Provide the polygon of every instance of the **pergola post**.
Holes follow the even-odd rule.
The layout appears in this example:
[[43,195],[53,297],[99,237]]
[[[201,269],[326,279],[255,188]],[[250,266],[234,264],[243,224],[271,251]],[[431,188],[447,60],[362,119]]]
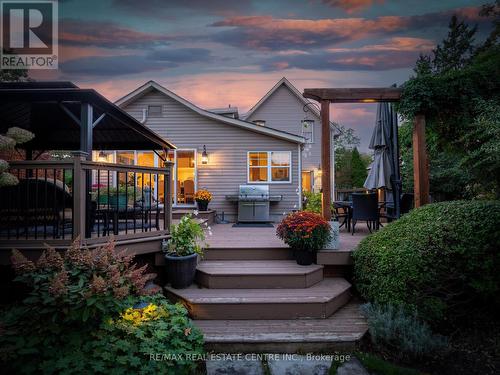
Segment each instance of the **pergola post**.
[[[85,156],[87,160],[92,161],[93,137],[93,125],[94,121],[93,116],[93,106],[89,103],[81,102],[80,123],[80,150]],[[84,212],[85,214],[85,224],[82,229],[84,230],[85,238],[91,237],[91,188],[92,180],[90,170],[82,171],[83,177],[82,184],[84,191],[81,196],[84,196],[85,208]]]
[[322,190],[322,215],[327,221],[331,221],[331,143],[330,120],[330,113],[329,109],[330,105],[330,100],[321,100],[321,120],[322,132],[321,161],[322,174],[321,178]]
[[93,136],[93,107],[88,103],[81,103],[80,128],[80,151],[87,153],[86,160],[92,160],[92,152],[93,144],[92,140]]
[[415,207],[419,207],[428,203],[429,203],[429,173],[427,153],[426,149],[425,122],[425,115],[421,114],[417,114],[414,119],[412,140],[413,146],[414,185]]

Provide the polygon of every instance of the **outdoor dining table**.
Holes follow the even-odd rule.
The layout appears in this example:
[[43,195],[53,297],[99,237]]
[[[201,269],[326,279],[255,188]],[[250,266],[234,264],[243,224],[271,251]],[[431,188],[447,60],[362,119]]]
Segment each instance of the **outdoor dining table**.
[[[352,201],[344,200],[339,201],[333,201],[333,207],[337,215],[337,209],[343,209],[346,215],[344,221],[340,225],[340,227],[346,225],[347,230],[350,231],[351,221],[352,217],[353,205]],[[393,202],[382,201],[378,203],[379,212],[383,208],[389,208],[393,207]]]

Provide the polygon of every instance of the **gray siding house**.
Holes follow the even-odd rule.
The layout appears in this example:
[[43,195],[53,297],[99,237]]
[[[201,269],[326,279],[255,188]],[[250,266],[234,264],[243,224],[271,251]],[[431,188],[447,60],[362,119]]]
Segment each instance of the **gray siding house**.
[[[316,106],[302,96],[300,92],[284,77],[274,85],[271,90],[254,105],[242,118],[247,121],[263,126],[302,136],[307,140],[302,153],[301,168],[302,190],[309,191],[313,190],[318,192],[321,188],[320,168],[321,160],[321,125],[320,114]],[[333,122],[331,125],[332,148],[333,146],[333,136],[335,132],[335,128]],[[332,167],[331,176],[334,177],[332,161]]]
[[[172,198],[174,208],[195,208],[194,192],[200,189],[208,189],[214,196],[209,208],[216,210],[218,214],[224,213],[226,220],[235,221],[237,213],[237,204],[226,199],[226,195],[236,195],[240,184],[269,184],[270,195],[283,195],[281,202],[271,203],[271,219],[278,221],[285,213],[301,208],[301,167],[304,138],[296,132],[292,133],[269,126],[263,126],[231,116],[211,112],[198,107],[153,81],[149,81],[115,103],[159,135],[172,141],[178,149],[169,151],[168,159],[175,162]],[[100,152],[94,156],[102,161],[155,166],[161,165],[158,156],[151,152],[131,151],[124,150],[112,153]],[[164,198],[164,193],[158,189],[154,194],[161,202]],[[162,186],[155,181],[145,181],[151,187]],[[203,159],[204,151],[208,157]]]

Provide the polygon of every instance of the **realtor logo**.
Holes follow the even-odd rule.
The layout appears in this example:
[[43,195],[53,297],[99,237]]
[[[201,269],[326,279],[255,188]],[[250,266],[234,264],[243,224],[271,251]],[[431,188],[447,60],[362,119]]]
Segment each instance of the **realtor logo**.
[[0,39],[1,45],[0,68],[5,69],[58,69],[58,5],[56,1],[44,1],[1,1],[1,35]]

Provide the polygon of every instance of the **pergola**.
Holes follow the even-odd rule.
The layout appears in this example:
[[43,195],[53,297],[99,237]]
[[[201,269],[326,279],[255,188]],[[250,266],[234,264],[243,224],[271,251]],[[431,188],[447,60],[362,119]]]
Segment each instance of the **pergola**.
[[[331,160],[330,156],[331,150],[330,127],[330,103],[365,103],[388,102],[399,102],[402,91],[400,88],[391,87],[389,88],[318,88],[304,89],[303,97],[318,101],[321,105],[322,142],[321,146],[322,164],[322,174],[321,179],[323,195],[322,204],[322,214],[325,219],[331,220],[331,190],[332,190],[330,173],[331,169]],[[426,150],[425,129],[425,115],[419,114],[414,118],[413,129],[413,154],[414,176],[414,186],[415,206],[419,207],[429,202],[429,177],[428,162]]]

